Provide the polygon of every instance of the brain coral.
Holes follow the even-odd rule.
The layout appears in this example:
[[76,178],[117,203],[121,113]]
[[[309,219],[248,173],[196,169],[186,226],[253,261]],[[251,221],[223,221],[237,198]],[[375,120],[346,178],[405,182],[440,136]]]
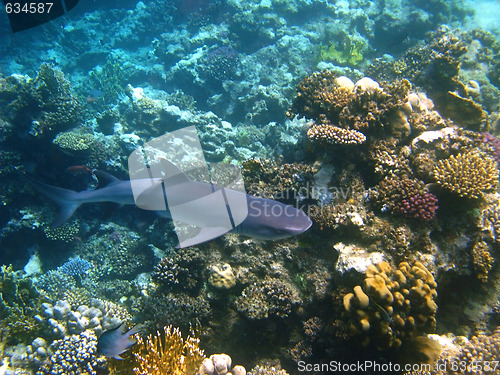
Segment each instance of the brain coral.
[[439,161],[433,172],[433,176],[438,184],[462,197],[473,198],[481,198],[485,192],[495,189],[499,180],[499,173],[494,160],[475,151],[468,151],[470,152],[461,153]]
[[362,286],[354,286],[354,293],[349,293],[344,296],[344,316],[349,321],[351,333],[361,339],[363,345],[373,344],[377,349],[382,350],[399,347],[404,340],[409,340],[424,332],[432,331],[435,327],[435,315],[437,308],[435,301],[437,294],[436,289],[437,285],[432,275],[422,263],[416,261],[412,267],[406,262],[400,263],[397,269],[386,262],[380,262],[367,268],[366,277]]

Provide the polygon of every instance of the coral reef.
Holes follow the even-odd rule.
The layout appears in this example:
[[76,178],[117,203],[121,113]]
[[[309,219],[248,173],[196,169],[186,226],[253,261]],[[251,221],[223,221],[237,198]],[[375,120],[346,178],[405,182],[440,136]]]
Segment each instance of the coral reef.
[[[367,77],[362,78],[355,84],[346,77],[337,77],[333,72],[326,70],[306,77],[297,87],[297,95],[288,113],[290,117],[297,115],[312,119],[316,124],[308,134],[310,138],[315,139],[328,140],[329,143],[364,143],[364,136],[379,137],[383,135],[390,135],[400,138],[407,137],[411,131],[407,116],[405,104],[408,100],[411,84],[406,80],[395,82],[382,88],[378,83]],[[343,132],[337,128],[344,128]]]
[[172,326],[165,326],[162,332],[157,331],[156,335],[149,335],[147,339],[139,338],[138,342],[134,351],[134,356],[137,362],[137,367],[134,368],[134,373],[144,375],[157,375],[170,374],[175,375],[194,374],[199,367],[205,356],[203,351],[199,347],[199,339],[189,336],[184,340],[178,328],[172,328]]
[[235,301],[235,306],[238,311],[248,319],[264,319],[270,317],[286,318],[292,313],[293,309],[302,303],[297,291],[290,285],[280,280],[269,278],[255,284],[250,285],[244,289],[239,297]]
[[59,267],[58,271],[71,276],[79,276],[87,273],[87,271],[93,267],[91,263],[83,259],[77,257],[69,260]]
[[232,366],[232,360],[230,356],[226,354],[212,354],[209,358],[205,358],[199,368],[196,374],[197,375],[246,375],[247,373],[244,367],[240,365]]
[[38,326],[35,316],[43,300],[43,295],[38,291],[31,278],[23,276],[21,272],[15,272],[11,266],[2,265],[0,269],[0,314],[2,317],[0,324],[0,332],[6,342],[15,344],[30,341],[40,333],[40,326]]
[[63,339],[54,341],[50,346],[48,350],[52,353],[48,361],[40,369],[36,374],[57,374],[80,375],[94,373],[104,369],[106,362],[104,358],[97,356],[97,337],[93,331],[87,330],[79,334],[68,336]]
[[404,179],[392,178],[388,178],[381,181],[377,187],[370,193],[370,199],[373,204],[383,212],[403,215],[409,218],[427,221],[433,219],[438,208],[437,197],[433,194],[427,191],[423,182],[417,179],[403,178]]
[[475,151],[472,151],[464,153],[460,153],[455,156],[453,155],[446,159],[439,161],[433,172],[433,176],[438,184],[462,197],[471,198],[482,198],[484,193],[495,189],[498,185],[499,173],[495,162],[490,157],[486,157]]
[[342,128],[328,124],[322,124],[318,125],[313,125],[307,132],[307,137],[313,141],[322,143],[331,144],[359,144],[363,143],[366,139],[364,134],[356,130],[352,129],[348,129]]
[[30,134],[36,137],[46,137],[51,138],[59,132],[66,130],[75,124],[79,118],[81,109],[77,99],[73,96],[71,86],[64,76],[61,70],[49,64],[43,63],[39,68],[36,78],[32,79],[25,76],[13,75],[4,79],[2,86],[4,94],[4,98],[8,98],[6,107],[9,113],[8,117],[18,133],[25,131],[23,135]]
[[195,291],[199,288],[201,280],[201,271],[204,265],[202,256],[198,248],[188,248],[184,249],[181,249],[173,254],[171,257],[165,257],[155,266],[152,278],[161,285],[176,290]]
[[403,341],[409,340],[420,334],[434,330],[436,324],[435,315],[437,308],[435,301],[437,294],[436,289],[437,285],[432,275],[421,262],[415,262],[412,267],[406,262],[401,262],[397,268],[392,267],[386,262],[382,262],[375,265],[368,266],[363,286],[354,286],[354,293],[349,293],[344,296],[345,317],[349,323],[351,333],[359,338],[363,345],[371,345],[380,350],[386,350],[399,347]]
[[231,266],[226,263],[220,267],[216,265],[212,265],[209,269],[209,273],[208,283],[212,286],[218,289],[227,289],[231,288],[236,285],[236,278],[233,271]]

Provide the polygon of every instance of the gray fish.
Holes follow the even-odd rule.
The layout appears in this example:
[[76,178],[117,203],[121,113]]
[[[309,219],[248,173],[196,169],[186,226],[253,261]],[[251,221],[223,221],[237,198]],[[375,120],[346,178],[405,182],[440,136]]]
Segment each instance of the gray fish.
[[[246,200],[248,214],[244,220],[231,231],[258,239],[274,240],[287,238],[298,235],[308,230],[312,223],[311,219],[301,210],[274,200],[257,197],[226,188],[224,192],[232,201],[241,198]],[[77,192],[53,186],[31,179],[28,180],[36,190],[50,199],[58,205],[60,209],[52,227],[60,226],[70,218],[74,212],[81,204],[95,202],[114,202],[122,205],[127,204],[135,204],[131,181],[122,181],[111,175],[97,170],[92,170],[93,174],[97,176],[102,187],[95,190],[88,190]],[[166,185],[169,204],[182,205],[204,196],[206,191],[221,191],[220,187],[192,180],[182,171],[168,161],[164,160],[167,168],[175,172],[174,176],[163,181],[159,178],[133,180],[142,192],[137,201],[147,201],[152,197],[164,196],[163,190]],[[181,243],[177,247],[186,247],[196,245],[214,239],[229,231],[222,225],[227,219],[228,212],[226,208],[220,211],[213,210],[209,200],[205,200],[194,209],[183,211],[181,217],[176,217],[177,221],[201,228],[199,234]],[[172,218],[168,209],[155,212],[160,216]],[[200,212],[209,212],[213,215],[208,220],[205,215],[200,215]]]
[[107,357],[112,357],[118,359],[122,359],[119,355],[123,353],[138,342],[133,338],[131,336],[139,332],[139,330],[137,326],[132,327],[131,329],[125,332],[126,327],[124,322],[121,325],[116,328],[106,331],[102,333],[98,340],[97,346],[97,350],[98,354],[103,355]]

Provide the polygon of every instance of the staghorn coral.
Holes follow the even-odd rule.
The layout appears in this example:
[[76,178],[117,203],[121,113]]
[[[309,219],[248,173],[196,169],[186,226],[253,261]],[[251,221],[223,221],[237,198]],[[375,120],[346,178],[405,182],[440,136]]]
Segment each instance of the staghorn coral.
[[173,375],[177,375],[194,374],[205,357],[204,352],[199,347],[199,339],[189,336],[184,340],[179,329],[169,326],[163,328],[163,333],[157,331],[156,335],[149,335],[146,340],[139,338],[134,352],[134,356],[137,362],[137,367],[134,368],[134,373],[138,375],[162,375],[166,374]]
[[66,262],[58,268],[58,271],[71,276],[79,276],[83,274],[86,274],[88,270],[92,268],[92,264],[85,260],[77,257],[72,259],[71,259]]
[[476,151],[468,151],[470,152],[460,153],[455,156],[453,155],[446,159],[438,161],[437,165],[433,172],[433,176],[438,184],[462,197],[471,198],[482,198],[485,192],[495,189],[498,183],[499,173],[495,162],[489,157],[483,155]]
[[326,144],[359,144],[363,143],[366,139],[363,133],[353,129],[347,129],[327,124],[322,124],[318,125],[314,125],[307,131],[307,135],[310,140],[321,143]]
[[372,265],[368,266],[363,286],[354,286],[354,292],[346,294],[343,298],[345,312],[343,316],[348,320],[351,334],[360,338],[362,344],[375,346],[379,350],[385,350],[399,347],[403,341],[409,340],[424,332],[432,331],[435,327],[435,315],[437,308],[435,301],[437,285],[431,273],[419,262],[415,262],[412,267],[406,262],[400,263],[397,269],[385,262],[380,262],[376,266]]

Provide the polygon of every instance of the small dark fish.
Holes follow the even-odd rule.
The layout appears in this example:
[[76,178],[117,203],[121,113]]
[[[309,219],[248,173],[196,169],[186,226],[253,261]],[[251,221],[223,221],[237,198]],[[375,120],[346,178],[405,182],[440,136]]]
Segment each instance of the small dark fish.
[[119,355],[123,353],[138,342],[133,338],[131,336],[139,332],[139,328],[136,326],[132,327],[131,329],[125,332],[126,327],[124,322],[121,325],[116,328],[107,331],[101,334],[98,340],[97,346],[97,350],[98,354],[103,355],[107,357],[112,357],[118,359],[122,359]]
[[391,318],[386,309],[385,309],[377,303],[372,299],[371,298],[370,303],[374,304],[377,310],[381,313],[382,317],[386,322],[390,324],[391,322]]

